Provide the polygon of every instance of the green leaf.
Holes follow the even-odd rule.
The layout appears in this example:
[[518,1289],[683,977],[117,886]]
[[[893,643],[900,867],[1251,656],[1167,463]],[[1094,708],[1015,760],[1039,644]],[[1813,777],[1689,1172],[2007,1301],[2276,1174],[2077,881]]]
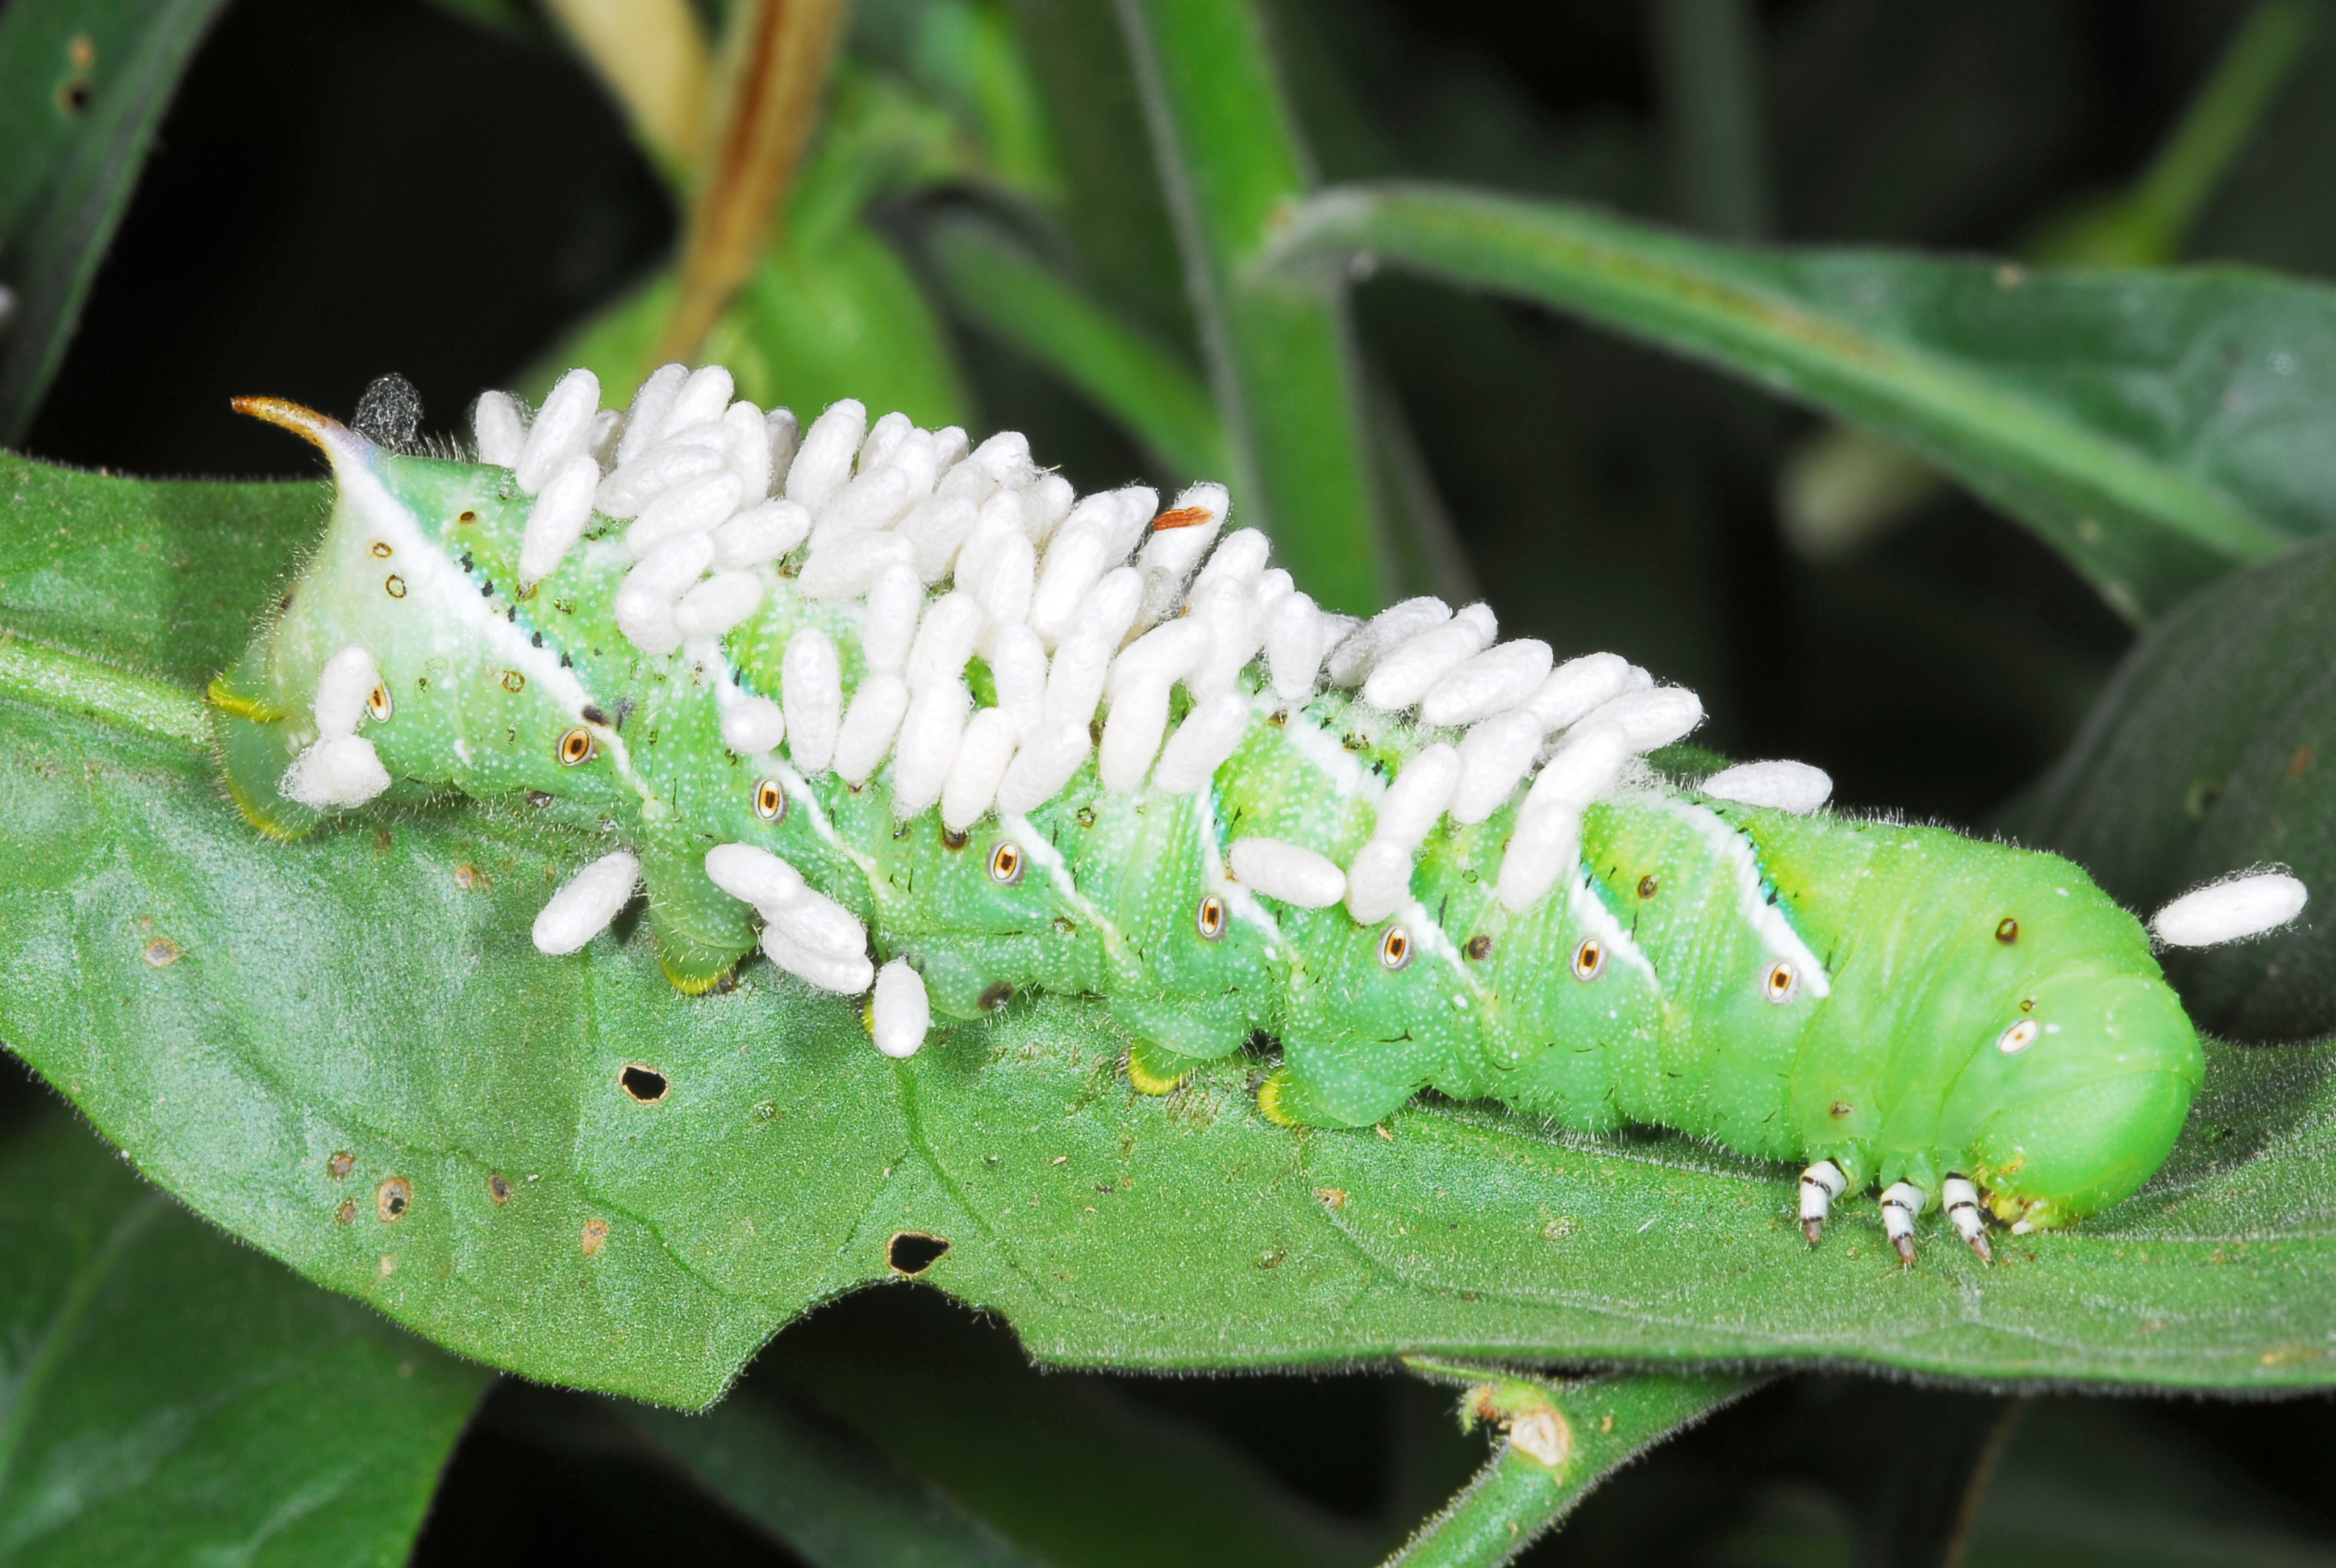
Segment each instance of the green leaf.
[[2058,849],[2086,865],[2110,893],[2146,914],[2195,885],[2268,862],[2290,865],[2312,891],[2313,903],[2296,925],[2259,940],[2166,956],[2166,969],[2202,1024],[2246,1039],[2289,1039],[2336,1031],[2336,922],[2325,911],[2336,891],[2336,688],[2326,653],[2336,632],[2336,541],[2321,541],[2266,565],[2228,577],[2172,615],[2129,653],[2067,755],[2004,819],[2024,840]]
[[15,295],[14,312],[0,307],[0,443],[21,439],[63,356],[96,271],[127,207],[161,116],[194,50],[225,0],[17,0],[0,11],[0,283]]
[[[204,517],[200,488],[55,473],[32,492],[110,520],[114,544],[85,561],[87,599],[46,623],[43,682],[0,677],[0,1035],[167,1188],[236,1234],[454,1349],[530,1376],[694,1407],[710,1401],[764,1339],[815,1302],[925,1261],[892,1248],[902,1231],[949,1242],[918,1277],[1009,1320],[1035,1356],[1058,1363],[1174,1368],[1331,1364],[1412,1351],[1568,1360],[1864,1362],[1942,1376],[2262,1389],[2336,1384],[2336,1201],[2322,1175],[2336,1149],[2336,1048],[2212,1052],[2207,1091],[2168,1169],[2142,1194],[2071,1233],[2007,1239],[1990,1271],[1928,1222],[1919,1269],[1894,1267],[1870,1205],[1850,1206],[1814,1253],[1797,1239],[1792,1174],[1666,1135],[1581,1137],[1487,1107],[1419,1103],[1376,1132],[1290,1132],[1260,1118],[1238,1058],[1162,1100],[1133,1095],[1120,1062],[1124,1039],[1096,1003],[1042,997],[950,1032],[906,1063],[876,1055],[855,1008],[757,966],[729,996],[679,997],[628,926],[572,960],[542,959],[526,932],[550,886],[594,851],[503,806],[381,814],[291,845],[264,842],[225,802],[203,751],[167,738],[72,673],[85,635],[128,666],[215,668],[233,644],[225,613],[141,618],[130,608]],[[51,549],[52,517],[0,508],[0,584]],[[654,1067],[671,1091],[642,1104],[621,1085],[628,1063]],[[273,591],[255,571],[249,609]]]
[[1561,202],[1520,200],[1451,187],[1388,183],[1333,189],[1299,207],[1260,266],[1276,274],[1368,259],[1558,307],[1728,370],[1873,429],[1913,450],[2040,533],[2127,616],[2146,620],[2231,567],[2266,557],[2336,524],[2336,477],[2316,430],[2336,352],[2336,294],[2323,287],[2225,267],[2161,272],[2049,270],[1883,252],[1767,249],[1713,244]]
[[1469,1385],[1460,1405],[1463,1426],[1493,1422],[1506,1435],[1479,1475],[1388,1562],[1415,1568],[1470,1568],[1507,1563],[1562,1518],[1614,1471],[1757,1386],[1757,1380],[1728,1376],[1625,1376],[1568,1385],[1427,1358],[1406,1358],[1406,1364],[1421,1374]]
[[0,1143],[0,1221],[10,1239],[10,1264],[0,1278],[0,1558],[18,1564],[238,1563],[396,1565],[404,1562],[446,1457],[488,1380],[483,1369],[451,1359],[352,1304],[322,1294],[259,1254],[230,1244],[138,1179],[71,1118],[51,1111]]
[[959,314],[1052,370],[1117,421],[1182,480],[1206,478],[1231,472],[1222,424],[1199,376],[1175,353],[1153,342],[1045,263],[995,224],[969,217],[939,219],[925,232],[926,250],[939,280]]
[[1285,564],[1327,608],[1367,615],[1384,603],[1393,575],[1380,547],[1381,513],[1367,439],[1364,401],[1345,303],[1338,289],[1311,290],[1253,274],[1251,264],[1310,180],[1253,0],[1120,0],[1118,6],[1175,229],[1212,386],[1232,445],[1232,492],[1242,520],[1270,532]]

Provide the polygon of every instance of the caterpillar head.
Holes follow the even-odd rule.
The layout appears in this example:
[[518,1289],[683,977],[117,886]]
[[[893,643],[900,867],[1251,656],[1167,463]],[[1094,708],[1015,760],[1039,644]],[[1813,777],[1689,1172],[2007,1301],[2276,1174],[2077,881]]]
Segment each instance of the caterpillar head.
[[1970,1052],[1943,1107],[1947,1147],[1962,1149],[1997,1217],[2025,1228],[2058,1227],[2099,1211],[2130,1194],[2161,1165],[2176,1139],[2204,1075],[2203,1055],[2195,1029],[2149,954],[2148,941],[2136,921],[2061,862],[2037,856],[2039,872],[2017,912],[1997,916],[1984,940],[1994,950],[1981,967],[1990,979],[1957,1002],[1958,1050]]

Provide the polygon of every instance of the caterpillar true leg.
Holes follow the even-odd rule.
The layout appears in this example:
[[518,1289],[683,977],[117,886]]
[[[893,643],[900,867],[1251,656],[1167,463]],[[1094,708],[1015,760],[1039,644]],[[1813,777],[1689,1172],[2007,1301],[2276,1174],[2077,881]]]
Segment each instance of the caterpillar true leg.
[[1942,1200],[1947,1215],[1957,1232],[1983,1261],[1991,1262],[1991,1250],[1985,1232],[1985,1224],[1976,1187],[1966,1176],[1957,1174],[1948,1175],[1942,1183]]
[[1808,1243],[1813,1246],[1818,1243],[1832,1202],[1846,1189],[1847,1179],[1838,1166],[1831,1160],[1822,1160],[1806,1167],[1800,1178],[1800,1217]]
[[1915,1220],[1929,1204],[1929,1194],[1913,1183],[1902,1181],[1892,1185],[1881,1195],[1880,1203],[1885,1233],[1903,1263],[1911,1265],[1915,1258],[1913,1233]]

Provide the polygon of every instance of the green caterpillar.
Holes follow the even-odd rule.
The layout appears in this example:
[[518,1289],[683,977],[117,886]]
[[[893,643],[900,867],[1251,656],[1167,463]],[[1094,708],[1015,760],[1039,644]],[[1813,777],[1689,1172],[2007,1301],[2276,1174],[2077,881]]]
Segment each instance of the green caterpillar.
[[[553,895],[532,934],[548,955],[579,951],[645,886],[647,924],[672,982],[690,993],[727,982],[754,950],[811,985],[870,999],[870,1027],[887,1055],[916,1051],[935,1018],[968,1018],[1031,987],[1103,997],[1130,1037],[1129,1079],[1151,1094],[1262,1037],[1281,1052],[1258,1103],[1275,1122],[1338,1128],[1372,1125],[1423,1090],[1494,1099],[1583,1130],[1662,1124],[1757,1156],[1806,1163],[1799,1211],[1813,1244],[1834,1200],[1879,1184],[1886,1234],[1909,1261],[1917,1216],[1934,1202],[1983,1257],[1987,1213],[2017,1229],[2068,1224],[2134,1192],[2166,1158],[2203,1076],[2202,1051],[2141,927],[2068,862],[1921,828],[1828,814],[1825,775],[1795,763],[1732,767],[1689,787],[1643,760],[1700,721],[1700,704],[1609,654],[1557,663],[1541,642],[1495,642],[1490,612],[1412,599],[1366,623],[1325,613],[1267,561],[1261,534],[1226,533],[1223,489],[1195,485],[1165,511],[1140,487],[1076,499],[1009,434],[981,443],[840,403],[809,427],[733,400],[726,372],[666,367],[618,414],[584,371],[565,377],[530,422],[501,394],[477,405],[478,463],[410,453],[355,433],[296,404],[239,403],[323,447],[338,487],[324,542],[212,697],[228,789],[258,828],[287,839],[365,802],[518,794],[611,846]],[[2266,874],[2201,891],[2159,914],[2159,941],[2224,941],[2293,918],[2302,885]]]

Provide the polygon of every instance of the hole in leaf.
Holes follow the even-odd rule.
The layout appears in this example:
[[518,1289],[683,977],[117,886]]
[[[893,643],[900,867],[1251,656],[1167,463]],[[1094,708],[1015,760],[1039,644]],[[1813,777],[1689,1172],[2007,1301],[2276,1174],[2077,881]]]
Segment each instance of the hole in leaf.
[[929,1269],[950,1250],[951,1243],[948,1239],[915,1232],[903,1231],[893,1235],[888,1243],[887,1261],[892,1271],[905,1277],[915,1277]]
[[382,1183],[376,1192],[376,1211],[378,1218],[384,1222],[393,1222],[402,1218],[410,1208],[413,1195],[411,1183],[403,1176],[392,1176]]
[[643,1064],[628,1064],[621,1070],[620,1082],[625,1091],[638,1103],[654,1104],[665,1097],[670,1086],[666,1076]]

